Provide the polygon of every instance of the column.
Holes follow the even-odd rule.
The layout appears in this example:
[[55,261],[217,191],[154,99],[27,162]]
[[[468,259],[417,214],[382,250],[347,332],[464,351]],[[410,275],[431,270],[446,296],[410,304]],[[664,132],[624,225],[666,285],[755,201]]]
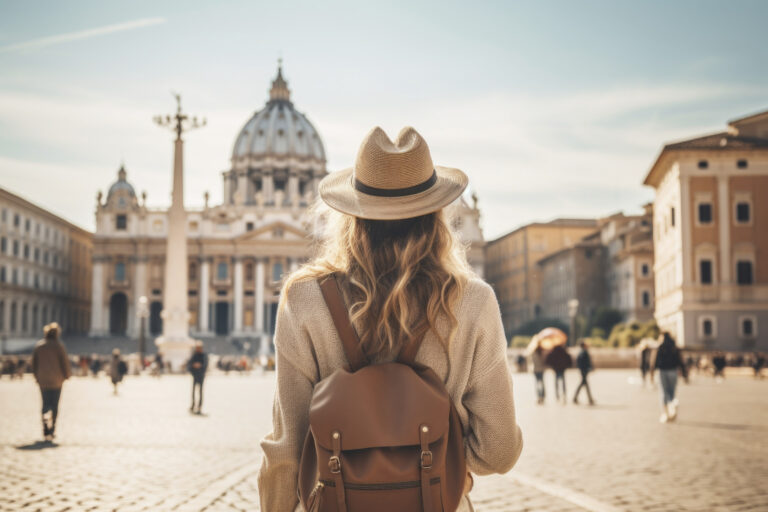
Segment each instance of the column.
[[294,170],[289,170],[288,187],[288,196],[289,202],[293,205],[298,205],[300,200],[299,193],[299,184],[298,171]]
[[273,204],[274,200],[274,189],[273,170],[264,170],[262,177],[263,183],[262,187],[263,191],[264,202],[267,206]]
[[[90,336],[100,336],[104,334],[103,329],[103,310],[104,306],[103,293],[103,262],[94,258],[93,262],[92,277],[91,317],[91,321]],[[50,316],[50,308],[49,313]]]
[[255,301],[254,330],[257,336],[263,335],[264,331],[264,291],[265,263],[263,258],[259,258],[256,263],[255,282]]
[[139,256],[134,259],[134,269],[132,277],[133,281],[133,304],[129,311],[129,329],[128,334],[132,337],[137,337],[141,334],[139,333],[140,325],[140,320],[137,315],[139,308],[139,300],[141,296],[146,296],[146,256]]
[[248,196],[247,175],[246,171],[239,171],[237,178],[237,185],[235,195],[235,204],[242,205],[248,203]]
[[205,334],[209,333],[209,284],[210,258],[205,258],[201,259],[200,276],[199,303],[199,314],[198,323],[200,332]]
[[237,335],[242,334],[243,328],[243,264],[242,257],[238,256],[234,258],[234,286],[233,290],[234,300],[234,317],[233,334]]
[[731,214],[731,206],[730,204],[728,175],[721,175],[717,177],[718,193],[717,204],[718,212],[720,275],[719,282],[725,285],[732,285],[731,250],[730,236]]
[[289,272],[292,273],[299,269],[299,259],[297,258],[290,258],[289,261]]

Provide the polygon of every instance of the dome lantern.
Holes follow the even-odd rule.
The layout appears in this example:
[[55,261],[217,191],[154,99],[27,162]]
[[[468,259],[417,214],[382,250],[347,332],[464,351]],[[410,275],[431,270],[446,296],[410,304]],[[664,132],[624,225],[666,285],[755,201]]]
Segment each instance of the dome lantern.
[[290,103],[290,91],[287,82],[282,75],[282,59],[278,59],[278,72],[277,76],[273,82],[270,92],[270,102],[281,101]]

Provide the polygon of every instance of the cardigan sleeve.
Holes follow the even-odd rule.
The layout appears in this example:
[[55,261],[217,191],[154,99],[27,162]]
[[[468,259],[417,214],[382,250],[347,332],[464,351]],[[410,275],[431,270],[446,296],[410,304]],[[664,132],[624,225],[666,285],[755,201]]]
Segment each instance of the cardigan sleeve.
[[307,370],[316,366],[311,348],[311,341],[293,313],[289,293],[283,293],[284,302],[279,305],[274,342],[276,353],[276,387],[273,405],[273,430],[261,442],[263,458],[257,481],[262,511],[294,511],[299,503],[297,494],[298,468],[303,444],[309,425],[309,405],[317,377]]
[[507,363],[506,351],[507,345],[498,304],[491,288],[487,286],[482,302],[481,311],[477,317],[475,350],[468,383],[461,402],[468,412],[468,423],[465,435],[465,451],[468,470],[479,475],[494,473],[504,473],[510,470],[519,458],[523,444],[521,429],[517,424],[514,404],[512,378]]

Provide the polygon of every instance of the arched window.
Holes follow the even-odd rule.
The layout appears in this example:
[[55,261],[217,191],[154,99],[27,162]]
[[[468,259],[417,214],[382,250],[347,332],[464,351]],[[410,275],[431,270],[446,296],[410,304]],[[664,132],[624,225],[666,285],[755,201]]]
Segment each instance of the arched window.
[[115,264],[115,272],[114,276],[116,281],[120,282],[124,281],[126,276],[125,270],[125,263],[121,262],[119,262]]

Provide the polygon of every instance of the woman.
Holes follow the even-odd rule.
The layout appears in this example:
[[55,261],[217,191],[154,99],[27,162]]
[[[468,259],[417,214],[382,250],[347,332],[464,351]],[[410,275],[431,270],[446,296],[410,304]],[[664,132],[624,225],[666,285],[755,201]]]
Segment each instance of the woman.
[[[354,168],[330,174],[319,185],[321,200],[342,215],[328,219],[321,256],[289,278],[282,293],[275,333],[277,384],[273,414],[273,431],[261,442],[264,457],[258,481],[262,510],[280,511],[302,510],[297,497],[299,459],[309,424],[309,406],[315,384],[348,364],[317,281],[334,273],[338,278],[363,352],[374,363],[393,361],[398,355],[403,336],[424,333],[415,361],[429,367],[442,379],[457,410],[463,428],[467,469],[475,474],[504,473],[514,465],[522,449],[522,436],[515,419],[511,377],[507,365],[505,336],[495,295],[491,287],[472,275],[441,210],[461,195],[468,181],[460,170],[433,166],[427,144],[413,128],[404,128],[393,143],[378,126],[363,140]],[[468,497],[464,496],[458,510],[472,510]]]
[[683,374],[684,378],[687,378],[686,368],[681,357],[680,351],[671,335],[667,332],[663,332],[658,339],[661,343],[656,352],[654,364],[654,369],[659,369],[659,379],[661,390],[661,396],[662,414],[660,418],[660,422],[664,423],[676,420],[678,402],[675,395],[676,391],[677,377],[678,368]]
[[58,323],[54,322],[44,327],[44,338],[36,343],[32,356],[32,371],[41,391],[42,399],[42,415],[43,433],[45,441],[51,442],[55,436],[55,430],[59,403],[63,382],[71,376],[71,369],[67,353],[59,338],[61,330]]
[[540,405],[544,403],[545,399],[545,394],[544,371],[546,367],[545,364],[545,352],[539,340],[530,354],[535,380],[535,385],[537,397],[537,403]]
[[110,376],[113,387],[113,394],[118,395],[118,385],[122,380],[127,371],[127,366],[121,357],[119,348],[114,348],[112,354],[112,358],[110,364]]

